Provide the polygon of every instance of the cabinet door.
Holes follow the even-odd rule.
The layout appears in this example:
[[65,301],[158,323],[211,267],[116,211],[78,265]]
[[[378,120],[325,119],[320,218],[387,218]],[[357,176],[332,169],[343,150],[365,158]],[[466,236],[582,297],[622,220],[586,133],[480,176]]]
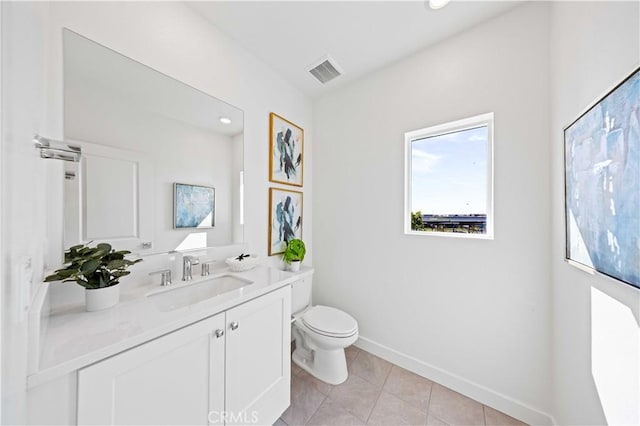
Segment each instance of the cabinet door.
[[289,405],[290,393],[290,337],[291,297],[290,286],[278,290],[227,311],[226,366],[225,406],[227,417],[227,424],[273,424]]
[[224,411],[224,337],[216,338],[215,329],[224,329],[224,314],[220,314],[179,330],[80,370],[78,377],[78,423],[107,425],[160,424],[189,424],[208,425],[209,413],[216,411]]

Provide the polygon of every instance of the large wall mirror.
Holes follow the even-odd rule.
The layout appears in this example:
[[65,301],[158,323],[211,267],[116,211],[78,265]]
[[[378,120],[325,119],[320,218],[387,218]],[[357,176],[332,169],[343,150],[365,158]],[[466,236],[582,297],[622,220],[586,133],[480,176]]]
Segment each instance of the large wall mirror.
[[[243,242],[242,202],[243,142],[243,112],[237,108],[159,72],[71,31],[65,29],[63,35],[64,63],[64,125],[65,141],[82,146],[82,156],[79,163],[65,162],[64,205],[64,248],[80,243],[108,241],[116,247],[143,254],[195,249]],[[176,204],[174,188],[176,183],[187,185],[178,196],[181,216],[194,214],[189,228],[175,226]],[[205,192],[211,198],[211,191],[197,191],[202,187],[213,188],[213,209],[206,217],[198,218],[210,201],[200,199]]]

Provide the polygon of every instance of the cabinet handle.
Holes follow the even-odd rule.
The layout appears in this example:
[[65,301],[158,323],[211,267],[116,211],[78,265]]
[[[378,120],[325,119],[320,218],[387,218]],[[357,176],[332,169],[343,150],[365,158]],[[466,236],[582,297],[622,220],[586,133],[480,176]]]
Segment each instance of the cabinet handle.
[[230,323],[230,328],[231,330],[235,330],[239,327],[239,323],[237,321],[233,321],[235,322]]
[[222,337],[224,334],[224,330],[220,329],[217,329],[215,332],[215,337],[218,338]]

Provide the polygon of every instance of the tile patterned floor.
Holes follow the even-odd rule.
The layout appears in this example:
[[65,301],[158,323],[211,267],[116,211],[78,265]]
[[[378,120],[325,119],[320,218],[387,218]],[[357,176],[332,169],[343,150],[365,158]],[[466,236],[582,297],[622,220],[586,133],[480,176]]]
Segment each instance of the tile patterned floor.
[[526,424],[438,384],[399,367],[367,352],[352,346],[346,349],[349,377],[343,384],[333,386],[320,381],[301,369],[292,362],[291,397],[291,405],[274,425],[395,425],[479,425],[493,426],[504,425],[522,426]]

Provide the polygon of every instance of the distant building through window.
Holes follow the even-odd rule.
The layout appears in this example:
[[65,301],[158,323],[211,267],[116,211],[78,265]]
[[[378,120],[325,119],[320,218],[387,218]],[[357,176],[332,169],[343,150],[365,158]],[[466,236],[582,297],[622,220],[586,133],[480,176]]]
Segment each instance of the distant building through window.
[[489,113],[474,117],[405,133],[406,172],[405,183],[405,233],[410,234],[486,238],[493,238],[493,114]]

